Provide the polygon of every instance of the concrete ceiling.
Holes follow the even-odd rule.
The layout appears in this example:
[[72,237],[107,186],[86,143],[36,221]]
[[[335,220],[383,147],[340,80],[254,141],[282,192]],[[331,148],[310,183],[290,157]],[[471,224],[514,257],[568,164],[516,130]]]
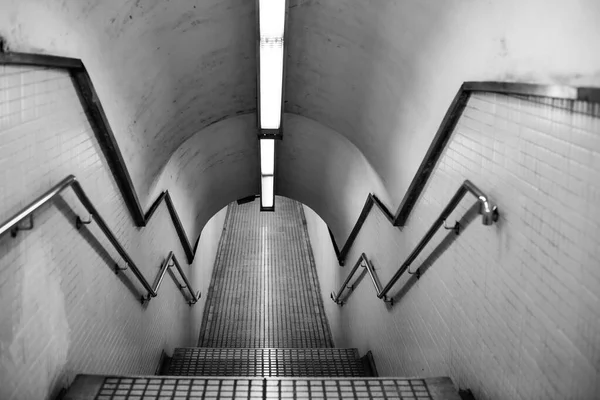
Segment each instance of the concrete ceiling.
[[[304,140],[316,140],[315,134],[339,138],[324,141],[344,143],[348,151],[332,152],[329,166],[344,165],[349,154],[359,154],[360,164],[347,171],[364,180],[362,189],[352,193],[374,190],[393,210],[401,200],[447,108],[463,80],[498,80],[600,86],[600,52],[595,51],[600,39],[600,3],[596,0],[514,0],[492,1],[458,0],[289,0],[289,8],[286,67],[286,113],[300,115],[289,126],[308,128]],[[160,178],[170,159],[177,166],[178,151],[205,154],[188,146],[216,149],[209,157],[229,162],[230,139],[241,132],[253,139],[241,141],[250,147],[255,139],[256,77],[255,0],[0,0],[0,34],[10,50],[80,57],[90,72],[118,141],[143,206],[148,207],[158,190],[187,191],[174,180]],[[340,197],[351,193],[302,187],[304,181],[290,159],[278,156],[279,182],[284,192],[305,202],[320,213],[339,202],[363,202],[365,198],[348,200]],[[254,170],[256,146],[236,150],[246,154],[246,170]],[[240,188],[236,193],[258,190],[257,181],[249,175]],[[358,213],[345,215],[337,230],[342,236]],[[297,151],[302,165],[309,165],[316,156],[314,152]],[[207,182],[229,174],[218,168]],[[221,199],[221,206],[233,196],[233,192]],[[206,198],[207,193],[187,194]],[[197,198],[189,201],[202,203],[205,199]],[[350,174],[341,181],[351,182]]]

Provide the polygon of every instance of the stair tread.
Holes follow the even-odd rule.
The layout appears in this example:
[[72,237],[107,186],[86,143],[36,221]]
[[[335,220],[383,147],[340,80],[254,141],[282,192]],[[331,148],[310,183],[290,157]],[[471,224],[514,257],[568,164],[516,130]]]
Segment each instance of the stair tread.
[[442,400],[461,400],[449,377],[419,378],[390,377],[386,378],[292,378],[204,377],[150,376],[126,376],[78,375],[63,400],[73,400],[112,399],[122,394],[122,399],[137,398],[152,399],[156,398],[167,399],[190,400],[203,399],[209,397],[214,399],[237,398],[255,399],[270,398],[306,399],[317,398],[321,399],[356,398],[412,398]]
[[350,376],[361,377],[370,376],[370,372],[359,357],[358,349],[348,349],[332,348],[322,349],[290,348],[286,349],[276,348],[263,349],[251,348],[244,349],[210,348],[176,348],[165,371],[164,375],[193,376],[276,376],[297,377]]
[[327,356],[329,355],[339,357],[354,358],[358,358],[359,354],[357,349],[341,349],[327,348],[323,349],[281,348],[270,348],[266,349],[248,348],[176,348],[173,353],[173,357],[184,356],[191,354],[232,355],[239,357],[253,357],[259,354],[272,356],[285,355],[303,355],[312,356],[316,355]]

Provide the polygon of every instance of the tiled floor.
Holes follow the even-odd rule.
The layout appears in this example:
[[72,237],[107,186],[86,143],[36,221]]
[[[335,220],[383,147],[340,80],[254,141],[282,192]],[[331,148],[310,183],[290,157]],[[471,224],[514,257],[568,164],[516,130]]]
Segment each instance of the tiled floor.
[[[440,384],[427,379],[369,379],[349,378],[343,379],[303,378],[267,378],[263,379],[233,378],[180,378],[158,377],[154,378],[142,377],[127,378],[117,377],[107,377],[101,383],[96,400],[138,399],[155,400],[161,399],[168,400],[220,399],[389,399],[457,399],[457,395],[450,397],[441,397],[431,393],[430,387],[437,391]],[[453,389],[449,381],[443,383]]]
[[179,376],[223,376],[295,377],[360,377],[369,376],[369,372],[365,367],[356,349],[339,349],[331,348],[309,349],[255,349],[197,348],[177,348],[164,375]]
[[301,204],[283,197],[277,197],[275,212],[259,212],[259,201],[241,205],[231,203],[225,230],[221,239],[199,339],[199,347],[253,348],[314,348],[333,347],[331,334],[325,315],[313,258]]

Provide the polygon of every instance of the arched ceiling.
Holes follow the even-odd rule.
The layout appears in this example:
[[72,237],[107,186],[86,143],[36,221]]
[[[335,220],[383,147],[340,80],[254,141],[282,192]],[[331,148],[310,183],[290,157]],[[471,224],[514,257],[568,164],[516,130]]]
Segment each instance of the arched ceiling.
[[[357,148],[343,136],[315,121],[298,115],[285,114],[283,119],[284,137],[277,145],[277,159],[276,188],[278,194],[300,201],[315,210],[331,228],[340,244],[345,242],[363,206],[368,194],[374,192],[382,195],[381,201],[388,202],[385,189],[378,176]],[[254,115],[247,114],[218,122],[200,131],[187,140],[177,149],[165,168],[152,197],[158,196],[158,188],[168,188],[188,236],[191,240],[195,240],[210,217],[231,201],[258,193],[259,170],[258,144],[255,136],[248,134],[256,123]]]
[[90,74],[114,131],[143,207],[147,208],[154,199],[148,197],[151,186],[175,150],[187,139],[200,130],[216,122],[233,116],[254,112],[256,107],[255,5],[253,1],[225,0],[18,0],[0,0],[0,33],[10,50],[68,56],[82,59]]
[[156,198],[161,190],[168,188],[173,201],[188,237],[192,241],[197,239],[205,225],[213,215],[229,203],[237,199],[258,193],[260,168],[259,164],[258,143],[255,135],[248,134],[256,123],[254,115],[247,114],[220,121],[198,132],[180,145],[170,159],[161,175],[152,198]]
[[[460,0],[290,0],[287,39],[285,111],[305,118],[297,126],[313,127],[312,133],[341,137],[353,144],[385,186],[378,195],[389,200],[392,210],[400,201],[460,83],[469,80],[496,80],[600,86],[600,52],[595,51],[600,39],[600,3],[596,0],[514,0],[492,1]],[[0,0],[0,34],[9,50],[69,56],[84,60],[114,131],[143,207],[147,208],[164,181],[158,178],[178,149],[198,132],[198,147],[206,147],[227,131],[222,127],[244,126],[247,147],[256,140],[255,121],[256,95],[256,1],[239,0]],[[301,187],[298,181],[281,181],[281,188],[301,199],[321,198],[321,204],[334,204],[339,199],[335,192]],[[292,160],[280,156],[278,170],[291,169]],[[303,163],[310,162],[311,152],[301,151]],[[238,124],[238,116],[247,114],[245,125]],[[339,233],[345,232],[349,221],[340,224]],[[229,159],[218,150],[211,156]],[[258,153],[258,145],[242,151]],[[246,169],[253,169],[253,161],[247,159]],[[303,140],[318,140],[315,136],[305,135]],[[258,185],[249,177],[245,184]]]

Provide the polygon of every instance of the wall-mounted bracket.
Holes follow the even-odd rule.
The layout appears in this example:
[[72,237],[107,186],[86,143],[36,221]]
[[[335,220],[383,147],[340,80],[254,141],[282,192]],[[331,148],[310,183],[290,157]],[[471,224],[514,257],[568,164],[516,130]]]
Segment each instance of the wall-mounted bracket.
[[192,300],[188,301],[188,303],[190,307],[195,304],[197,303],[197,302],[201,297],[201,293],[199,290],[196,294],[195,299],[197,300]]
[[87,225],[91,223],[93,219],[93,218],[92,214],[90,214],[87,221],[83,220],[78,216],[77,215],[76,222],[76,229],[79,230],[81,229],[82,225]]
[[27,218],[29,222],[29,226],[22,226],[21,223],[22,221],[18,222],[20,223],[10,230],[11,234],[11,235],[14,239],[18,234],[19,231],[25,231],[32,230],[34,227],[34,220],[33,213],[29,214]]
[[336,300],[336,296],[335,292],[331,292],[330,295],[331,300],[335,303],[340,306],[343,306],[344,302],[338,299],[339,300]]
[[388,298],[387,296],[383,296],[382,300],[387,304],[390,304],[388,305],[393,306],[394,304],[394,299],[392,298]]
[[492,211],[492,220],[493,222],[497,222],[499,218],[499,213],[498,208],[497,206],[493,206]]
[[420,268],[417,268],[413,273],[410,269],[410,267],[409,265],[407,272],[411,275],[416,275],[416,278],[419,279],[420,279],[421,273]]
[[152,298],[151,294],[149,293],[146,295],[142,295],[141,298],[141,304],[143,305],[147,303],[149,303]]
[[127,265],[123,268],[119,267],[118,263],[115,263],[115,270],[114,268],[115,274],[117,274],[121,271],[124,271],[128,269],[128,265],[126,264]]
[[456,235],[459,235],[460,233],[461,226],[459,222],[457,221],[456,221],[454,226],[447,226],[446,224],[446,220],[444,220],[443,223],[445,225],[443,225],[446,230],[453,230]]

